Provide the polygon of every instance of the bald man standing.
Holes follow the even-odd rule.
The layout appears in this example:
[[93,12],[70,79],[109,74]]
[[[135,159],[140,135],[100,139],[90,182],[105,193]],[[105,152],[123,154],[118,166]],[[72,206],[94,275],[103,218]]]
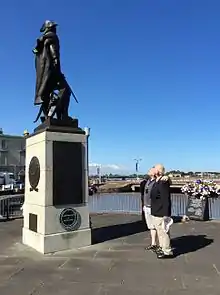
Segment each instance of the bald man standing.
[[151,190],[151,207],[152,221],[155,228],[157,232],[158,237],[160,246],[160,250],[156,252],[158,259],[170,258],[173,257],[172,248],[171,250],[169,231],[165,230],[164,224],[167,219],[173,220],[169,217],[171,217],[171,207],[170,186],[170,182],[162,180],[165,170],[164,166],[160,164],[156,164],[154,168],[156,178],[155,183]]

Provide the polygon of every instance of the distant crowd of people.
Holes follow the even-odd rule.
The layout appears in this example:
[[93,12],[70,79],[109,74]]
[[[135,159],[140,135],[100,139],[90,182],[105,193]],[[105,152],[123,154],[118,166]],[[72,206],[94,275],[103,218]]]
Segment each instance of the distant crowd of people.
[[170,227],[174,221],[171,217],[171,205],[170,186],[170,182],[168,177],[164,175],[165,169],[163,165],[157,164],[148,171],[148,177],[142,182],[140,187],[141,193],[142,208],[144,216],[147,226],[150,231],[151,237],[151,244],[145,248],[156,253],[158,259],[173,258],[174,254],[171,247],[170,238]]

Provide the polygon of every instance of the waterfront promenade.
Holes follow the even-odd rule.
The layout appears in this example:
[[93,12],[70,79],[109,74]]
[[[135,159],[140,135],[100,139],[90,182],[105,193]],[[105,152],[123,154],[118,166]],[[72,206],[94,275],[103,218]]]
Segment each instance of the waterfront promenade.
[[102,214],[100,215],[92,215],[93,231],[93,246],[79,250],[63,252],[59,254],[43,256],[21,244],[21,236],[22,220],[17,220],[0,223],[0,294],[9,295],[46,295],[55,294],[70,295],[74,294],[107,295],[115,294],[120,295],[141,294],[157,295],[162,294],[171,295],[175,294],[200,295],[220,295],[220,262],[219,257],[220,233],[220,222],[200,222],[178,223],[174,224],[172,232],[173,246],[177,248],[177,258],[170,260],[158,260],[153,253],[145,251],[144,248],[149,242],[148,232],[144,232],[144,227],[138,215],[110,214]]

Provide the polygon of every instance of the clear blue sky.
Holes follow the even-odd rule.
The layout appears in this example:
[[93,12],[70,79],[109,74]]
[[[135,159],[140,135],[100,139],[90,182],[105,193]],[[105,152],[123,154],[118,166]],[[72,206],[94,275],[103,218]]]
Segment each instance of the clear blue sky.
[[72,100],[70,113],[79,119],[81,127],[89,126],[91,130],[90,147],[90,162],[99,163],[105,166],[114,164],[120,166],[120,170],[134,171],[134,158],[138,157],[142,158],[140,170],[145,171],[156,162],[162,162],[169,169],[198,170],[220,170],[220,118],[219,114],[220,104],[220,0],[154,0],[86,0],[52,1],[8,0],[1,3],[1,16],[0,20],[1,32],[0,59],[1,102],[0,125],[6,133],[21,134],[24,129],[33,130],[34,126],[33,121],[38,111],[33,105],[35,82],[34,57],[31,51],[39,34],[39,29],[45,19],[52,19],[59,23],[58,33],[61,41],[61,49],[62,69],[80,101],[78,105]]

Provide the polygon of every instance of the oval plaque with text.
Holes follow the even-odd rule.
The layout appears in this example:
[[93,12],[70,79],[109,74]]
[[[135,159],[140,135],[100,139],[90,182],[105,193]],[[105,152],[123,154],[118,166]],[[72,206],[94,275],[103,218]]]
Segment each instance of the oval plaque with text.
[[36,190],[39,183],[40,177],[40,164],[39,160],[35,155],[31,160],[29,166],[29,182],[32,189],[32,190]]
[[62,226],[65,230],[70,231],[76,230],[80,227],[81,223],[81,216],[79,213],[79,212],[72,208],[67,208],[63,210],[60,215],[60,222]]

